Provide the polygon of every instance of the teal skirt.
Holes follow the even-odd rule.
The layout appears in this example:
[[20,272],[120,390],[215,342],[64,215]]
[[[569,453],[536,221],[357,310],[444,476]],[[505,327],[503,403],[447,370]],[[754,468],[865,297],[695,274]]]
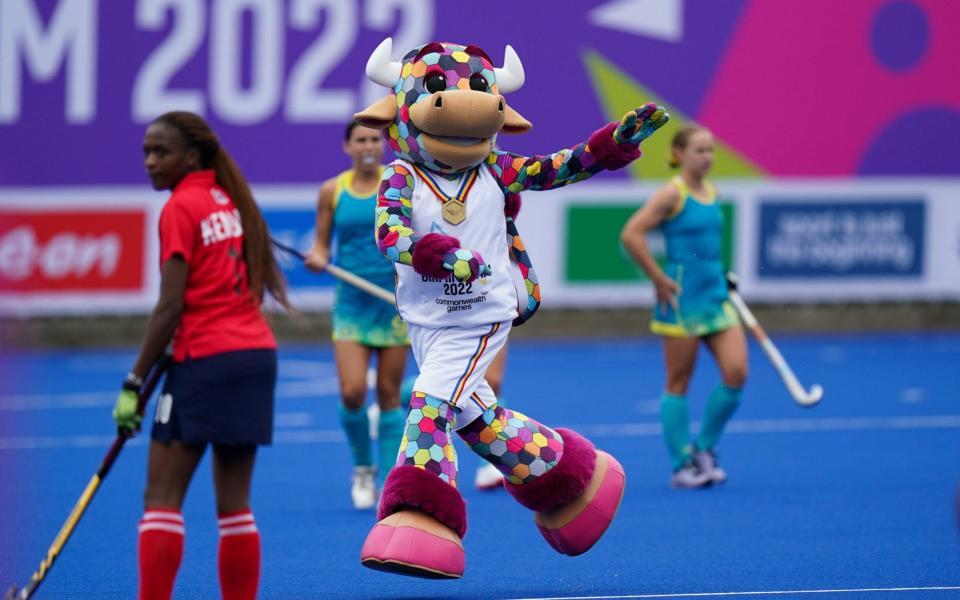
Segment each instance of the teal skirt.
[[[341,282],[337,284],[332,319],[334,341],[352,341],[369,347],[388,347],[409,345],[406,323],[401,320],[395,306],[371,295],[348,284]],[[363,276],[369,281],[385,289],[392,291],[396,288],[392,269],[391,272],[374,276]]]
[[665,273],[680,285],[681,293],[675,298],[675,303],[659,304],[655,305],[650,329],[653,333],[670,337],[701,337],[729,329],[739,324],[739,319],[728,295],[726,281],[722,264],[704,261],[687,263],[667,263]]

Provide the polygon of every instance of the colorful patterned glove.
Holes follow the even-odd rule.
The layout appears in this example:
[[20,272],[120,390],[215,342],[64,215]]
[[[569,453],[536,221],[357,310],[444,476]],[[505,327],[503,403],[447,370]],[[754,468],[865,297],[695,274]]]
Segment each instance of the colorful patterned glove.
[[124,382],[114,407],[112,415],[116,423],[119,434],[129,436],[140,428],[142,417],[138,410],[140,390],[142,383],[128,375]]
[[443,255],[443,261],[442,265],[445,270],[452,271],[456,279],[466,282],[470,282],[478,278],[490,275],[492,271],[479,253],[461,248],[449,251]]
[[661,127],[669,121],[669,115],[663,107],[651,102],[625,114],[613,134],[614,139],[617,144],[628,144],[637,145],[643,140],[649,137]]

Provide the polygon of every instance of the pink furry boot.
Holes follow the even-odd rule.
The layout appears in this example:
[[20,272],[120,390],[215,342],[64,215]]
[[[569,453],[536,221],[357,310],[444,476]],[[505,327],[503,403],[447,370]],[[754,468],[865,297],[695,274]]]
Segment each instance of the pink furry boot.
[[369,533],[361,551],[361,564],[370,568],[393,573],[426,578],[460,578],[465,569],[465,557],[461,541],[466,531],[465,503],[457,490],[434,474],[420,468],[411,466],[397,466],[392,469],[385,483],[378,513],[379,521]]
[[563,439],[564,446],[560,461],[544,475],[527,484],[516,485],[508,481],[503,485],[517,501],[536,512],[535,522],[542,535],[554,549],[563,554],[574,556],[584,553],[596,543],[608,528],[618,510],[625,486],[625,476],[623,468],[615,458],[605,452],[596,450],[590,441],[570,429],[556,429]]

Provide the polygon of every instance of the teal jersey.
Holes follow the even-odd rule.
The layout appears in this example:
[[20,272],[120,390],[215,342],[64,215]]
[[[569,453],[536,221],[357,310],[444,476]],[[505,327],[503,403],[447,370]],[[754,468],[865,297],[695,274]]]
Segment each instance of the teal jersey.
[[723,215],[716,201],[716,191],[710,183],[705,184],[710,197],[700,201],[692,195],[681,178],[677,176],[672,182],[678,188],[681,199],[673,213],[659,226],[665,240],[666,254],[665,274],[679,284],[681,291],[675,305],[656,306],[651,329],[656,333],[673,336],[702,336],[729,328],[737,322],[735,313],[729,302],[722,255]]
[[[334,262],[342,268],[365,278],[378,275],[389,275],[392,279],[394,271],[392,263],[383,257],[376,245],[374,233],[377,195],[376,190],[365,196],[357,195],[352,188],[354,173],[352,169],[337,175],[334,196],[334,209],[333,218]],[[393,289],[391,284],[387,289]]]
[[[337,176],[334,197],[333,228],[334,264],[390,291],[395,291],[395,275],[393,263],[384,257],[377,248],[375,238],[375,210],[377,198],[376,190],[367,196],[358,196],[352,189],[354,170],[348,170]],[[388,347],[408,344],[407,331],[394,306],[348,284],[337,282],[333,312],[333,340],[354,341],[371,347]]]

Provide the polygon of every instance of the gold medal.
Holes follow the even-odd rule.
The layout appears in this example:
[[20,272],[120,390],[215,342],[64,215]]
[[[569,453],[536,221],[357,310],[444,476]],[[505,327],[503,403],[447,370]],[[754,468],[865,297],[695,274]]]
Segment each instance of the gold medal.
[[466,219],[466,203],[468,195],[479,176],[479,167],[475,167],[463,177],[457,193],[453,196],[446,194],[430,174],[413,164],[414,170],[442,204],[442,216],[444,220],[452,225],[458,225]]
[[466,213],[465,204],[458,199],[452,198],[443,203],[442,214],[444,220],[453,225],[457,225],[464,221],[466,217]]

